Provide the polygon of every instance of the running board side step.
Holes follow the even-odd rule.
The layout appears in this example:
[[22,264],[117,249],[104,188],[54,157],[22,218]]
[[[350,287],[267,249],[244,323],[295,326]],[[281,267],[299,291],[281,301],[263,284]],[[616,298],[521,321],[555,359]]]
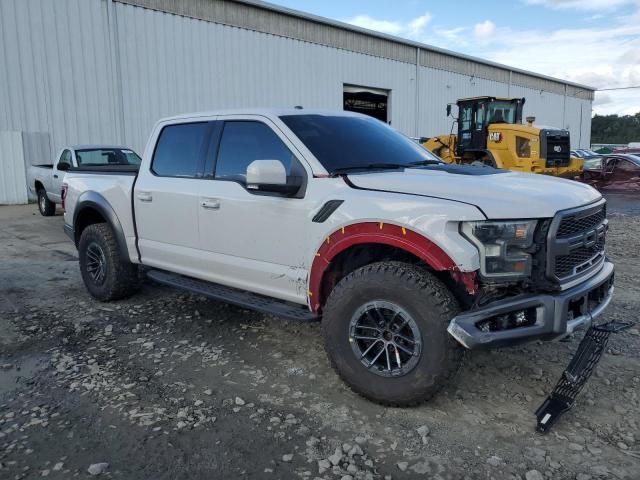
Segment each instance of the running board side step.
[[291,320],[302,321],[314,321],[321,318],[306,307],[233,288],[177,274],[159,270],[150,270],[145,274],[152,280],[159,283],[196,294],[202,295],[211,299],[239,306],[247,309],[269,314]]

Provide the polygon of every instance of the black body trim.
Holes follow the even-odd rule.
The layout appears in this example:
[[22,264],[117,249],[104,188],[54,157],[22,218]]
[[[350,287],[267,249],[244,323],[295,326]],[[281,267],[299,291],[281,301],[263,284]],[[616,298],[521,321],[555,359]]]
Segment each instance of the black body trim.
[[322,223],[328,219],[344,202],[344,200],[329,200],[322,206],[314,216],[312,222],[318,223]]
[[97,165],[93,166],[85,165],[86,166],[75,167],[71,167],[68,171],[76,173],[85,173],[109,175],[137,175],[141,165]]
[[115,212],[110,204],[103,196],[96,192],[92,191],[86,191],[79,196],[74,212],[73,224],[74,236],[74,242],[77,248],[79,242],[81,233],[76,228],[78,218],[82,212],[88,209],[93,209],[100,213],[113,230],[119,248],[128,259],[129,254],[123,229],[119,220]]
[[234,288],[178,274],[160,270],[149,270],[146,275],[151,279],[159,283],[217,300],[260,312],[298,321],[314,321],[320,318],[317,314],[310,311],[308,307]]

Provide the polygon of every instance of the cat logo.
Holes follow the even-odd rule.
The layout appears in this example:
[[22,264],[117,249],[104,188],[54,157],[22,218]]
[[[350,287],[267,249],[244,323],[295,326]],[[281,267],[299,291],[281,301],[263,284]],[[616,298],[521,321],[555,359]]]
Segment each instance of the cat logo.
[[499,132],[490,132],[489,136],[489,140],[494,142],[498,143],[501,141],[502,137],[501,133]]
[[561,153],[562,151],[562,147],[560,145],[556,145],[555,147],[554,145],[553,151],[557,153]]

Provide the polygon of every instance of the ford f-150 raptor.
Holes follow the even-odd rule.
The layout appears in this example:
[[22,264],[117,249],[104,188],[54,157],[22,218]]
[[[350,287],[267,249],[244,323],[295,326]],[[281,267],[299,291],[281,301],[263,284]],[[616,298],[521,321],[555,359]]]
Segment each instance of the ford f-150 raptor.
[[560,339],[587,325],[606,308],[613,294],[614,268],[605,255],[607,225],[605,200],[590,186],[562,179],[474,166],[448,165],[438,161],[422,147],[378,120],[352,113],[293,110],[226,111],[179,116],[159,121],[154,127],[139,167],[111,165],[71,168],[64,179],[65,230],[78,248],[81,274],[88,291],[101,302],[130,296],[138,287],[140,265],[152,280],[241,306],[297,320],[321,319],[326,351],[336,371],[353,390],[374,401],[397,406],[412,405],[432,397],[457,370],[464,349],[487,348],[534,340]]

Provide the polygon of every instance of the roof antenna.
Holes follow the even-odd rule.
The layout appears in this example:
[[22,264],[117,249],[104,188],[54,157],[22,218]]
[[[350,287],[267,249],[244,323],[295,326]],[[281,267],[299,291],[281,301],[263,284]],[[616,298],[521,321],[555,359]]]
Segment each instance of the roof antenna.
[[303,106],[299,105],[297,105],[293,108],[295,109],[302,110],[303,108]]

